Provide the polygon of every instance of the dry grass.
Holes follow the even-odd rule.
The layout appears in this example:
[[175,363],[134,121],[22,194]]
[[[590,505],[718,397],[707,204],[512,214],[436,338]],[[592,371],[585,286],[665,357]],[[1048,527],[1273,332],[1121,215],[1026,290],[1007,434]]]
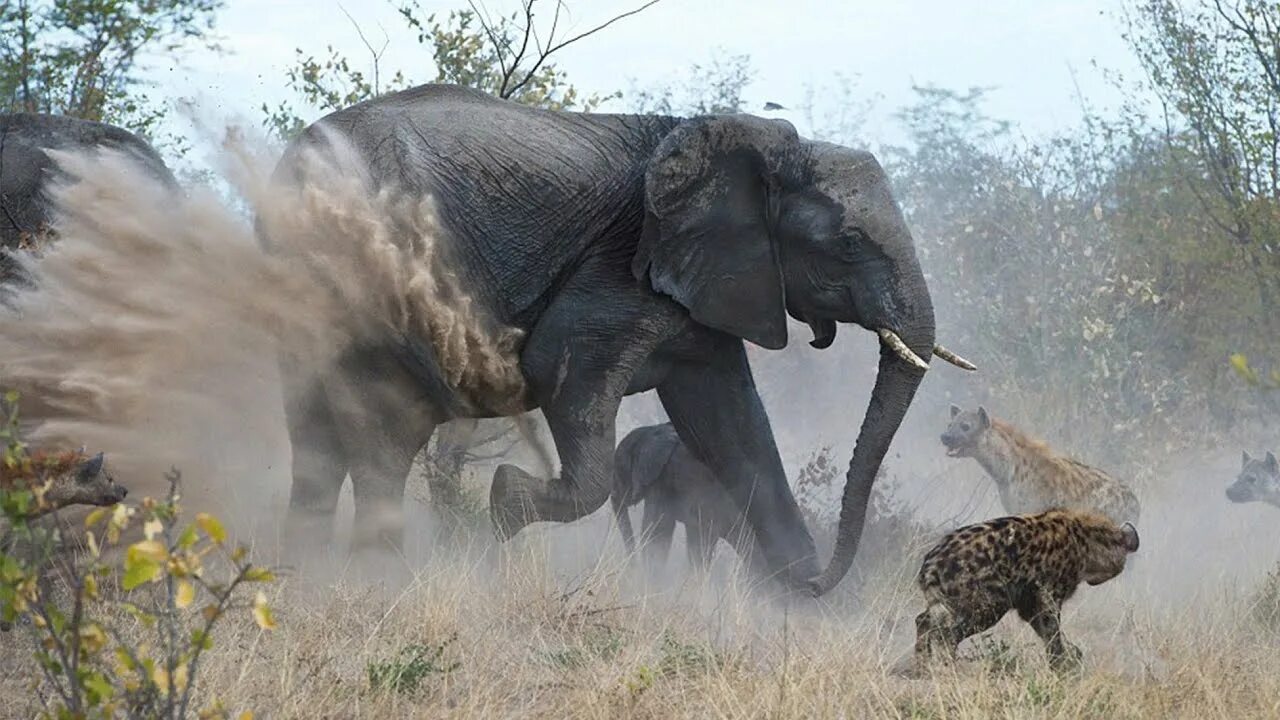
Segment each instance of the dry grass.
[[[370,578],[372,563],[313,562],[275,588],[279,629],[263,634],[244,617],[225,626],[201,680],[207,692],[227,700],[231,707],[271,718],[616,717],[1155,718],[1275,717],[1280,710],[1280,644],[1250,620],[1248,588],[1169,611],[1144,606],[1149,588],[1140,575],[1082,591],[1065,613],[1065,632],[1087,652],[1082,676],[1062,679],[1049,672],[1036,638],[1013,618],[1007,618],[990,634],[961,648],[966,662],[917,681],[898,677],[889,670],[910,646],[918,600],[907,564],[863,580],[866,589],[855,594],[853,578],[831,602],[791,602],[745,586],[723,563],[708,577],[679,576],[649,590],[614,553],[583,572],[566,573],[547,558],[561,559],[544,534],[498,551],[477,541],[430,561],[416,573]],[[6,717],[31,717],[37,701],[26,689],[25,645],[11,634],[0,651]],[[402,671],[398,690],[384,678]],[[383,678],[382,688],[371,683],[370,667]]]

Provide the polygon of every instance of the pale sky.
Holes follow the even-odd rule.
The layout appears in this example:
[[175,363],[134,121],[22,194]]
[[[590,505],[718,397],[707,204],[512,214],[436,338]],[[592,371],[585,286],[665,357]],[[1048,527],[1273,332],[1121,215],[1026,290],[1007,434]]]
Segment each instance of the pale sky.
[[[912,83],[963,89],[977,85],[994,87],[987,106],[992,115],[1015,122],[1021,132],[1033,136],[1068,127],[1080,116],[1076,85],[1094,105],[1114,105],[1119,95],[1092,63],[1136,75],[1135,64],[1120,35],[1123,0],[663,0],[655,6],[563,51],[559,62],[580,89],[604,92],[667,81],[694,62],[706,61],[714,48],[751,55],[758,76],[748,95],[755,110],[767,99],[793,108],[802,102],[805,84],[830,85],[836,72],[857,77],[860,92],[878,101],[867,132],[881,140],[892,135],[891,111],[910,100]],[[390,39],[382,64],[384,71],[401,69],[418,81],[433,75],[430,58],[388,2],[377,0],[230,0],[217,25],[228,54],[192,53],[181,68],[157,67],[161,93],[167,97],[195,97],[206,112],[261,121],[260,105],[292,98],[285,88],[285,70],[295,59],[295,47],[320,56],[330,44],[371,69],[368,54],[341,8],[345,7],[375,44]],[[569,28],[581,31],[640,3],[636,0],[565,0],[570,10]],[[441,12],[466,7],[466,1],[422,0],[423,9]],[[519,0],[487,0],[488,10],[510,12],[519,8]],[[790,119],[804,132],[804,119],[796,112],[772,113]]]

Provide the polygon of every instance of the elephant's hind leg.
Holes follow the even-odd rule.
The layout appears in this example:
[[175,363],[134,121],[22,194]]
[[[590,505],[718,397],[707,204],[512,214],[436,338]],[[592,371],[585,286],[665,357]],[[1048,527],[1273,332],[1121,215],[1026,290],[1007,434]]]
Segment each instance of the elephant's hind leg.
[[398,553],[402,547],[404,523],[403,500],[407,479],[414,457],[429,440],[437,422],[435,409],[420,391],[416,379],[389,354],[370,351],[352,357],[342,373],[331,376],[325,386],[345,450],[352,480],[355,511],[352,533],[352,550],[380,549]]
[[312,381],[304,388],[286,388],[285,409],[292,454],[292,481],[288,517],[284,539],[291,552],[326,547],[331,540],[333,519],[342,486],[348,471],[347,460],[333,415],[320,382]]

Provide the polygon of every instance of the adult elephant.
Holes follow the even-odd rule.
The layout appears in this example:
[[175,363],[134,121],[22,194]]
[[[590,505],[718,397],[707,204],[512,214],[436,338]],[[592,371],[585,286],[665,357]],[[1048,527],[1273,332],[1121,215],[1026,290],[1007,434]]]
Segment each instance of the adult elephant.
[[[533,521],[573,521],[598,509],[610,496],[616,413],[623,396],[655,388],[681,439],[712,468],[745,513],[771,569],[793,586],[823,593],[839,582],[853,561],[874,476],[935,351],[933,308],[912,240],[883,171],[872,154],[799,138],[791,124],[741,114],[687,118],[554,112],[534,109],[453,85],[424,85],[333,112],[302,133],[287,152],[277,177],[298,178],[298,159],[340,137],[359,155],[376,187],[434,197],[441,224],[450,237],[454,269],[476,304],[500,322],[526,332],[518,362],[529,392],[517,404],[543,410],[561,462],[560,476],[544,480],[508,464],[495,472],[489,505],[496,533],[505,540]],[[324,378],[286,383],[286,411],[294,451],[291,520],[327,531],[345,474],[350,470],[356,502],[356,527],[364,542],[397,539],[406,472],[435,425],[455,415],[510,412],[449,385],[424,338],[383,338],[357,342]],[[819,577],[813,542],[789,487],[746,357],[743,339],[774,350],[788,343],[786,314],[811,325],[818,349],[831,345],[839,322],[857,323],[882,339],[878,375],[849,468],[834,559]]]
[[0,114],[0,249],[0,283],[14,279],[15,266],[10,253],[17,250],[37,250],[50,235],[53,210],[44,190],[55,175],[58,167],[46,150],[85,151],[97,148],[108,148],[129,153],[143,169],[172,187],[177,187],[176,181],[159,155],[145,140],[131,132],[112,125],[63,116],[29,113]]

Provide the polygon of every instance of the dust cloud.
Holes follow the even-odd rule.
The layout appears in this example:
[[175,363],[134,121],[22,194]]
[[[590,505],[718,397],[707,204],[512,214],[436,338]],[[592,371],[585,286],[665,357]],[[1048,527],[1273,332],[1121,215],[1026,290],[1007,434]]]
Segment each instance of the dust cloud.
[[4,387],[21,391],[23,417],[33,425],[28,439],[37,444],[81,446],[106,450],[118,476],[138,496],[163,492],[162,472],[172,465],[183,469],[185,493],[240,508],[260,506],[272,488],[278,493],[289,463],[276,358],[287,356],[291,373],[324,373],[350,345],[368,337],[414,338],[430,344],[447,379],[464,398],[498,407],[523,401],[524,384],[515,361],[521,333],[487,318],[449,271],[445,235],[427,198],[409,197],[392,187],[377,187],[356,153],[335,135],[322,150],[297,151],[291,158],[297,184],[273,181],[278,155],[265,141],[231,127],[222,139],[214,163],[232,196],[199,186],[177,195],[148,176],[125,154],[105,149],[84,153],[51,152],[66,177],[51,186],[57,241],[39,258],[19,257],[35,288],[15,290],[0,308],[0,378]]

